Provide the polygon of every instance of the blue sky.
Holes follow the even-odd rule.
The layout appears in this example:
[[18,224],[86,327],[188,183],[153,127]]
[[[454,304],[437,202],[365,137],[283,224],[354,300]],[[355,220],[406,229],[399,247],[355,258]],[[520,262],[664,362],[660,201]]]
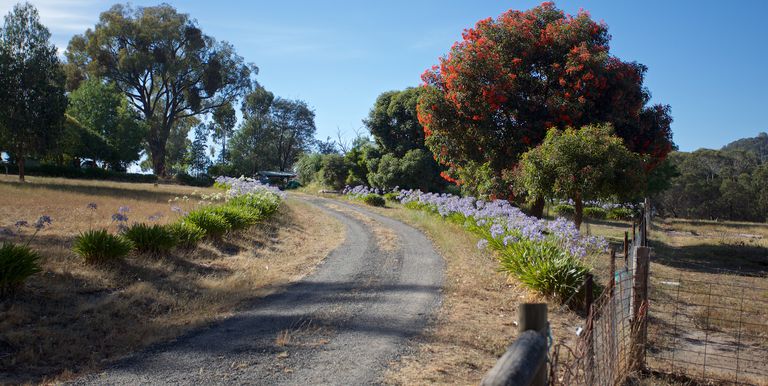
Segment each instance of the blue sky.
[[[240,54],[261,68],[257,80],[280,97],[303,99],[316,110],[318,137],[335,136],[338,127],[348,138],[360,127],[377,95],[384,91],[419,85],[421,73],[436,62],[460,36],[463,29],[488,16],[496,16],[508,9],[529,9],[541,1],[289,1],[166,1],[196,19],[205,33],[234,44]],[[690,151],[702,147],[717,148],[737,138],[752,136],[768,129],[768,32],[765,20],[768,9],[768,1],[717,2],[713,1],[556,1],[558,7],[572,14],[584,7],[597,20],[605,20],[612,35],[612,53],[624,60],[637,61],[648,66],[646,85],[653,94],[653,102],[672,105],[674,140],[682,150]],[[39,9],[43,22],[52,30],[54,42],[62,51],[73,34],[80,33],[97,22],[99,14],[115,2],[95,0],[31,0]],[[0,0],[0,12],[5,15],[16,1]],[[133,5],[154,5],[159,2],[133,1]]]

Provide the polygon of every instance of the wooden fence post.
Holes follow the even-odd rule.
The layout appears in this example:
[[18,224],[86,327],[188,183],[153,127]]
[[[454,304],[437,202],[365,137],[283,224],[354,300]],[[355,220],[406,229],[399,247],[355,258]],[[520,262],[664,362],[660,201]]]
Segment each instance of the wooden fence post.
[[593,279],[593,274],[587,273],[585,280],[585,309],[588,313],[593,303],[594,299]]
[[[593,346],[594,342],[593,337],[593,325],[592,321],[593,313],[593,305],[594,301],[593,296],[593,283],[594,279],[593,274],[588,273],[586,277],[585,286],[585,301],[587,316],[585,328],[584,332],[586,344],[586,359],[585,374],[588,384],[593,384],[594,376],[593,368],[594,366],[594,351]],[[612,247],[611,252],[612,266],[615,255],[615,251]],[[612,281],[613,279],[613,275],[611,275]]]
[[634,252],[635,259],[634,266],[634,272],[632,290],[632,345],[630,363],[632,366],[632,370],[642,370],[645,366],[645,352],[647,340],[647,324],[646,317],[648,301],[648,286],[650,255],[650,249],[647,247],[636,246]]
[[611,294],[613,294],[613,290],[615,286],[616,266],[616,261],[615,263],[616,256],[616,252],[614,248],[611,248],[610,255],[609,276],[610,274],[609,281],[609,289],[611,292]]
[[623,252],[626,261],[629,251],[629,238],[628,231],[625,231],[624,237]]
[[[546,337],[548,334],[548,328],[547,303],[524,303],[519,306],[519,330],[521,333],[529,330],[534,330]],[[541,365],[536,374],[531,385],[536,386],[542,386],[547,385],[547,378],[548,370],[546,362]]]

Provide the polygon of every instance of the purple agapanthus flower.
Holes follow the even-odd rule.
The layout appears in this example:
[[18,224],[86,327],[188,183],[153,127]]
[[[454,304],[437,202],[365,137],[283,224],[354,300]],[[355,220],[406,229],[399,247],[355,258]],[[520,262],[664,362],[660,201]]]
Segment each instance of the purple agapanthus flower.
[[48,225],[52,224],[52,220],[50,216],[46,215],[41,215],[35,223],[34,226],[36,230],[40,230],[44,228],[47,224]]

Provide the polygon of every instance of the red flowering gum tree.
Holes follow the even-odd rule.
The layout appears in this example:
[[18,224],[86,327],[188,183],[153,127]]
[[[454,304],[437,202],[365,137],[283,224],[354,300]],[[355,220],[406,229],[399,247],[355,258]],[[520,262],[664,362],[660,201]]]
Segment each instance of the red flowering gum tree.
[[648,171],[663,159],[672,148],[669,107],[660,105],[646,106],[650,96],[642,84],[646,66],[632,62],[624,62],[609,53],[610,36],[604,23],[597,23],[584,11],[575,16],[565,14],[551,3],[544,4],[524,12],[511,10],[494,19],[489,18],[478,22],[475,27],[464,31],[462,41],[456,42],[447,55],[422,75],[425,89],[418,103],[418,119],[424,128],[426,143],[439,162],[449,167],[443,178],[463,185],[468,192],[482,196],[512,197],[511,177],[521,154],[541,143],[549,128],[579,127],[599,123],[610,123],[630,151],[649,155]]

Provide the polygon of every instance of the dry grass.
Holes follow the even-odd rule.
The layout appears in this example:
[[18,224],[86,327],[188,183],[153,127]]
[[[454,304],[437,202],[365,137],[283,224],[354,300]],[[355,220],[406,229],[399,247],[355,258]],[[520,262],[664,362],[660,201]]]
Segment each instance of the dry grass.
[[[703,374],[706,355],[710,357],[705,376],[711,379],[732,380],[737,366],[763,375],[768,373],[768,366],[764,360],[768,343],[768,239],[768,224],[667,219],[655,221],[649,236],[653,252],[650,277],[651,301],[649,335],[652,348],[648,356],[652,368],[672,372],[676,374],[685,372],[699,377]],[[610,237],[623,236],[623,229],[617,226],[593,225],[593,232]],[[739,380],[759,384],[766,384],[758,375],[749,375],[740,371]],[[666,377],[669,382],[687,383],[684,378]],[[652,374],[651,382],[661,379],[659,374]],[[669,371],[669,366],[674,363],[677,368]]]
[[393,252],[397,250],[400,244],[400,241],[398,237],[392,229],[384,226],[379,222],[361,213],[344,207],[339,205],[331,204],[328,207],[340,212],[342,212],[362,222],[370,227],[376,239],[377,245],[381,251],[388,252]]
[[[446,262],[443,304],[436,318],[423,335],[417,338],[411,352],[392,364],[386,376],[386,384],[477,384],[517,336],[517,305],[527,302],[547,302],[514,279],[498,271],[498,262],[489,252],[476,249],[478,238],[460,227],[428,213],[406,209],[398,205],[387,208],[374,208],[350,201],[367,209],[400,220],[421,230],[429,237]],[[575,339],[575,330],[581,323],[577,316],[554,303],[550,303],[550,320],[556,341]]]
[[[44,255],[43,272],[29,280],[25,289],[13,299],[0,302],[0,383],[35,382],[67,379],[73,375],[97,369],[107,363],[156,342],[171,339],[189,330],[230,314],[246,305],[250,299],[270,294],[307,273],[344,239],[341,224],[308,205],[289,199],[273,219],[215,243],[204,243],[192,252],[175,251],[167,256],[152,258],[133,255],[119,262],[105,266],[86,265],[71,250],[72,239],[76,233],[89,227],[106,226],[111,212],[120,206],[130,206],[130,221],[141,221],[160,212],[163,216],[158,222],[166,222],[174,219],[167,200],[176,196],[191,195],[195,188],[178,186],[73,181],[33,177],[23,186],[0,178],[0,194],[8,198],[0,206],[0,227],[10,227],[18,219],[33,220],[42,213],[54,218],[54,225],[39,234],[31,246]],[[92,214],[85,208],[90,201],[99,204],[98,212]],[[0,240],[15,240],[14,236],[0,235]]]

